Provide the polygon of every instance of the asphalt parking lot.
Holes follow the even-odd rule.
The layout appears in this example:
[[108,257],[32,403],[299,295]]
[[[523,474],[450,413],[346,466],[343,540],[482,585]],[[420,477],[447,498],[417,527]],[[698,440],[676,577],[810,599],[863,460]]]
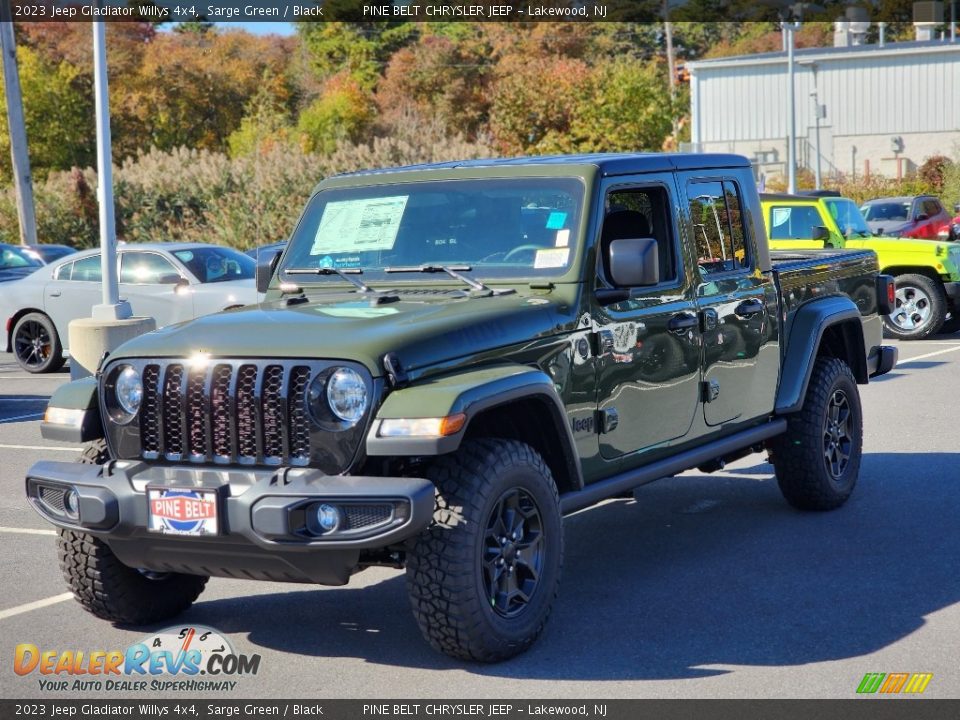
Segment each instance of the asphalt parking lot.
[[[695,472],[641,488],[633,501],[614,501],[566,519],[565,577],[554,613],[539,644],[520,658],[494,666],[467,665],[436,654],[422,641],[408,607],[401,571],[368,569],[343,589],[214,579],[181,621],[215,627],[229,637],[238,651],[262,655],[259,675],[242,680],[237,697],[473,698],[520,699],[531,698],[852,697],[865,672],[933,672],[925,697],[960,697],[960,452],[957,448],[956,398],[960,396],[960,334],[900,345],[900,367],[863,390],[865,446],[859,486],[847,506],[830,514],[801,514],[784,503],[764,457],[756,454],[709,477]],[[20,678],[12,670],[15,644],[29,642],[43,649],[120,650],[162,626],[134,629],[113,626],[86,614],[67,592],[57,565],[53,531],[25,503],[22,484],[27,468],[38,459],[74,460],[78,448],[41,439],[38,423],[52,390],[70,378],[67,370],[48,376],[28,376],[17,368],[9,354],[0,354],[0,691],[3,698],[78,697],[85,693],[42,693],[35,675]]]

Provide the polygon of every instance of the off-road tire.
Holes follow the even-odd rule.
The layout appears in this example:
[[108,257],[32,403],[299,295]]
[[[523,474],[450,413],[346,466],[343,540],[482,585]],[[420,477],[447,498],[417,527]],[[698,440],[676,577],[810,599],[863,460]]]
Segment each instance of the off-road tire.
[[[208,577],[177,573],[147,574],[121,563],[105,542],[89,534],[60,528],[57,542],[60,566],[65,579],[78,602],[88,611],[102,619],[123,624],[138,625],[153,623],[176,616],[188,608],[202,592]],[[105,441],[99,440],[87,446],[77,462],[100,465],[110,459]]]
[[18,320],[13,330],[11,344],[16,362],[25,371],[36,374],[56,372],[65,362],[62,350],[62,344],[53,321],[45,314],[38,312],[26,314]]
[[[437,489],[434,522],[413,541],[407,554],[406,581],[413,612],[424,638],[437,650],[458,659],[486,662],[501,661],[526,651],[542,632],[558,592],[563,550],[562,524],[557,487],[547,465],[538,453],[522,442],[500,439],[467,440],[456,453],[441,457],[427,473]],[[486,574],[482,560],[497,532],[494,518],[502,515],[502,500],[517,493],[536,504],[543,552],[540,557],[534,548],[526,559],[541,557],[539,578],[525,604],[513,615],[505,615],[503,596],[489,597],[491,577]],[[518,534],[523,542],[533,524],[529,520]]]
[[[784,497],[793,506],[802,510],[824,511],[836,509],[845,503],[854,489],[858,476],[862,453],[862,410],[856,382],[848,365],[839,359],[822,357],[817,359],[810,379],[802,410],[789,417],[787,431],[771,443],[771,455],[779,486]],[[832,429],[833,407],[840,407],[837,402],[841,397],[849,413],[844,433],[849,442],[846,448],[847,460],[841,471],[840,463],[831,463],[829,458],[841,457],[830,449],[830,443],[836,441],[839,434]]]
[[[942,285],[926,276],[918,274],[903,274],[895,277],[897,298],[894,310],[888,315],[883,316],[884,329],[887,335],[901,340],[920,340],[941,331],[948,309],[948,304]],[[912,291],[917,297],[926,296],[922,302],[926,317],[924,321],[909,329],[903,328],[894,321],[900,311],[901,296],[905,293],[909,296]]]

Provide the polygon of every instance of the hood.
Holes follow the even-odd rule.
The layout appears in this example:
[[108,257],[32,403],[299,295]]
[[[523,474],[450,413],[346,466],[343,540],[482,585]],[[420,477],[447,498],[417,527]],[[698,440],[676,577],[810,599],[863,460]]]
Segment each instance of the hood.
[[910,222],[906,221],[892,220],[875,220],[866,222],[872,233],[877,233],[889,235],[895,234],[909,230],[912,226]]
[[354,293],[310,297],[309,302],[291,305],[279,301],[222,312],[164,328],[128,341],[114,352],[112,357],[185,357],[204,351],[215,357],[309,358],[350,360],[365,364],[376,377],[382,374],[382,357],[386,352],[395,352],[404,370],[413,370],[453,359],[571,331],[576,323],[575,308],[555,291],[549,296],[531,296],[518,293],[491,297],[455,297],[438,293],[432,297],[401,295],[401,301],[373,306],[370,300]]

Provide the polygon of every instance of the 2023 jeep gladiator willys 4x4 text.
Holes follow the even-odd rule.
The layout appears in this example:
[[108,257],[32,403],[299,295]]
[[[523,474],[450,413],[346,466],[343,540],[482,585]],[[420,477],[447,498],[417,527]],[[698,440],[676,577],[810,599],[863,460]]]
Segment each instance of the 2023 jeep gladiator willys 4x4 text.
[[714,469],[749,452],[769,451],[786,501],[801,509],[828,510],[841,506],[854,488],[861,460],[862,420],[857,384],[892,369],[897,352],[881,345],[881,314],[890,309],[892,286],[869,251],[806,251],[771,261],[751,170],[744,157],[717,155],[597,155],[439,164],[329,178],[313,194],[286,250],[258,268],[266,302],[156,331],[126,343],[104,360],[96,376],[66,384],[53,395],[42,429],[45,437],[90,442],[82,463],[38,462],[28,472],[25,489],[36,511],[59,528],[60,565],[79,602],[100,618],[130,624],[157,622],[187,609],[212,576],[340,585],[368,565],[405,567],[413,614],[431,645],[455,657],[487,661],[509,658],[532,645],[544,626],[559,587],[563,548],[561,516],[690,468]]

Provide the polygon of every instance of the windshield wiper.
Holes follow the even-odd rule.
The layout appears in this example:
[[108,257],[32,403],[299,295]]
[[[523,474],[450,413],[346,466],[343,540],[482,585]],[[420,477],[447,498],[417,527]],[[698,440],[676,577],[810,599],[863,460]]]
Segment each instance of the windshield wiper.
[[363,274],[362,268],[347,268],[341,269],[330,267],[320,267],[318,268],[297,268],[285,269],[283,272],[289,275],[320,275],[324,276],[335,275],[357,287],[361,293],[377,293],[375,291],[360,280],[350,276]]
[[468,285],[474,290],[494,293],[496,292],[480,281],[473,279],[461,274],[463,272],[468,272],[472,271],[472,266],[466,265],[450,266],[425,264],[418,266],[412,266],[390,267],[385,268],[385,273],[411,273],[415,272],[424,273],[445,273],[454,278]]

